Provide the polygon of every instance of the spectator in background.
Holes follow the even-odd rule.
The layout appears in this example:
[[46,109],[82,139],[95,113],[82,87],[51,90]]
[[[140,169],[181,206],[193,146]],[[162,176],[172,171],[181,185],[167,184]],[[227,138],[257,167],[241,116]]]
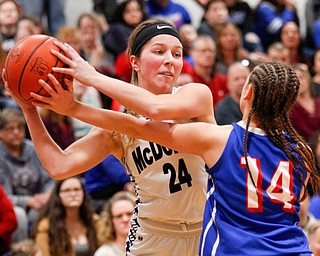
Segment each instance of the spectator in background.
[[34,17],[38,17],[42,22],[42,18],[45,17],[47,18],[47,22],[43,23],[48,25],[48,30],[45,29],[50,35],[55,36],[57,32],[61,27],[65,25],[65,0],[32,0],[31,2],[28,0],[18,0],[21,4],[24,14]]
[[123,190],[129,190],[130,192],[134,192],[133,184],[130,182],[130,178],[126,171],[126,170],[122,163],[113,155],[109,155],[100,163],[86,172],[85,171],[84,182],[85,187],[89,194],[92,199],[92,203],[96,212],[99,213],[101,210],[104,203],[117,192]]
[[320,97],[320,48],[319,48],[315,50],[314,55],[312,60],[313,63],[312,68],[314,73],[312,78],[313,88],[314,92],[316,97]]
[[25,137],[26,125],[24,117],[21,110],[7,108],[2,111],[0,119],[0,182],[15,207],[15,212],[17,216],[18,224],[18,228],[14,234],[14,241],[18,241],[27,238],[29,226],[37,219],[38,213],[46,203],[49,197],[54,181],[48,175],[44,169],[37,156],[33,143]]
[[4,0],[0,2],[0,30],[2,39],[2,43],[1,45],[3,50],[7,53],[8,53],[15,43],[15,35],[16,35],[19,18],[22,14],[22,9],[21,7],[16,1],[12,0]]
[[108,23],[110,22],[114,12],[118,5],[119,0],[93,0],[93,9],[97,14],[99,18],[99,20],[107,26],[103,31],[106,32],[108,28]]
[[14,210],[13,205],[9,198],[7,196],[1,185],[0,186],[0,206],[1,204],[0,211],[0,255],[3,255],[9,251],[11,246],[13,232],[16,230],[17,226],[17,221]]
[[[316,131],[309,141],[309,144],[314,154],[316,165],[317,169],[320,170],[320,129]],[[318,195],[314,196],[312,196],[310,200],[309,210],[315,218],[320,219],[320,196]]]
[[67,43],[71,46],[79,53],[81,52],[81,39],[80,32],[77,28],[70,26],[62,26],[58,31],[56,35],[56,38],[61,41]]
[[216,37],[215,39],[217,51],[216,58],[215,67],[215,71],[226,76],[228,68],[234,62],[249,58],[248,52],[243,48],[242,44],[241,33],[237,26],[231,23],[227,23],[220,25],[216,31]]
[[249,32],[251,31],[251,27],[253,16],[253,12],[251,8],[247,2],[246,1],[236,0],[225,0],[225,2],[227,6],[229,15],[228,17],[228,21],[236,25],[240,30],[243,37]]
[[147,0],[146,5],[148,18],[156,19],[164,19],[169,21],[175,25],[178,30],[179,30],[182,25],[191,23],[191,19],[189,14],[188,12],[182,5],[178,4],[171,0]]
[[104,244],[95,252],[94,256],[120,256],[125,255],[126,240],[128,233],[130,229],[130,222],[134,207],[135,203],[135,196],[129,192],[120,191],[113,195],[105,204],[103,210],[100,215],[99,226],[101,227],[98,234],[99,240]]
[[40,34],[42,31],[42,27],[40,23],[35,16],[27,16],[23,15],[25,16],[20,17],[17,28],[17,31],[15,36],[15,40],[16,42],[25,37],[36,34]]
[[307,65],[298,64],[294,66],[295,73],[296,72],[300,82],[300,86],[299,91],[296,102],[292,107],[290,116],[292,124],[299,134],[307,141],[311,140],[310,139],[317,130],[320,129],[320,98],[315,97],[313,92],[312,87],[311,75],[306,66]]
[[192,41],[198,36],[196,28],[192,25],[190,24],[186,24],[181,26],[178,32],[179,32],[181,42],[183,46],[183,56],[186,61],[192,66],[193,66],[193,61],[191,55],[190,57],[190,52]]
[[192,57],[194,63],[193,70],[194,70],[193,77],[193,81],[197,83],[201,83],[205,84],[210,88],[213,98],[213,106],[215,107],[218,102],[228,94],[228,90],[226,84],[228,79],[224,75],[216,73],[214,68],[216,55],[216,44],[210,36],[199,36],[191,43],[191,49],[190,53]]
[[109,75],[114,74],[114,67],[113,69],[114,61],[112,55],[105,50],[102,41],[102,36],[100,23],[95,14],[91,13],[84,13],[79,16],[77,23],[77,26],[80,32],[80,40],[81,44],[80,55],[86,60],[101,73]]
[[292,65],[300,63],[308,64],[307,65],[310,70],[310,61],[311,55],[305,47],[304,47],[302,39],[299,31],[299,27],[297,23],[293,21],[289,21],[285,23],[284,23],[281,29],[280,34],[280,41],[285,47],[289,49],[289,53],[290,57],[289,64]]
[[280,62],[285,64],[289,64],[290,60],[290,53],[288,48],[284,46],[281,42],[275,42],[268,47],[267,53],[267,57],[269,60],[270,61],[275,61]]
[[[92,87],[88,87],[82,84],[78,81],[77,80],[73,80],[74,92],[75,98],[79,101],[87,104],[92,106],[101,108],[103,105],[102,106],[101,94],[96,89]],[[72,122],[73,132],[76,140],[77,140],[87,134],[92,127],[93,126],[89,124],[81,121],[75,118],[71,118]]]
[[280,31],[284,23],[288,21],[298,21],[298,18],[296,10],[295,0],[262,0],[258,5],[255,11],[252,26],[252,31],[259,36],[261,42],[264,48],[264,51],[267,51],[268,47],[274,42],[279,40]]
[[37,245],[39,246],[44,256],[67,255],[93,255],[98,246],[97,234],[97,226],[98,216],[95,215],[91,207],[91,203],[86,191],[79,177],[72,177],[64,180],[57,181],[50,198],[47,204],[43,210],[34,226],[32,233],[32,237],[34,237]]
[[210,0],[206,5],[204,10],[204,14],[200,25],[198,29],[198,34],[201,35],[207,35],[211,37],[213,39],[215,39],[216,28],[220,25],[226,23],[228,18],[228,11],[227,6],[224,0]]
[[243,87],[249,74],[250,74],[250,70],[248,66],[244,66],[241,62],[235,62],[229,66],[227,74],[227,86],[229,94],[218,103],[215,110],[215,116],[217,124],[222,125],[229,124],[240,121],[242,118],[242,114],[239,103]]
[[115,10],[111,20],[110,20],[108,32],[104,33],[103,38],[104,47],[116,58],[123,52],[125,51],[127,47],[128,39],[134,28],[139,24],[146,19],[146,14],[144,8],[144,4],[143,0],[126,0],[121,3]]

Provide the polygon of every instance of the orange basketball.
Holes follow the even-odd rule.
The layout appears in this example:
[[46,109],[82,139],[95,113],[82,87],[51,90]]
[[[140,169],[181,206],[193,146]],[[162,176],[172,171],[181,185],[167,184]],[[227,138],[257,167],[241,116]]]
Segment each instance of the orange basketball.
[[67,77],[63,74],[52,72],[52,67],[62,67],[67,66],[49,51],[52,49],[62,52],[54,43],[55,38],[47,35],[40,34],[36,35],[32,35],[22,39],[15,44],[8,54],[5,64],[5,73],[9,88],[13,91],[14,95],[23,100],[28,101],[31,99],[30,92],[34,92],[43,95],[48,95],[46,91],[38,84],[39,79],[42,79],[52,86],[53,86],[47,75],[51,73],[55,76],[65,89],[64,77]]

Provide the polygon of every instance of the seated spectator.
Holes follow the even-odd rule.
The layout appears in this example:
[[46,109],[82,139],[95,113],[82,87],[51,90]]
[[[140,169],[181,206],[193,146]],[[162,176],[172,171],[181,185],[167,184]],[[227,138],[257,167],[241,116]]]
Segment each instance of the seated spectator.
[[82,13],[79,17],[77,23],[77,27],[80,32],[80,39],[81,47],[80,52],[81,56],[85,59],[94,67],[100,72],[107,75],[114,74],[114,59],[112,55],[108,52],[105,49],[102,42],[102,36],[100,23],[95,14],[91,13]]
[[315,97],[313,92],[312,87],[311,75],[306,66],[302,65],[295,65],[294,69],[300,81],[300,86],[299,91],[296,102],[293,106],[291,110],[290,117],[292,124],[298,133],[307,141],[308,141],[319,128],[320,130],[320,98]]
[[7,196],[1,185],[0,186],[0,206],[1,204],[0,211],[0,255],[3,255],[9,251],[11,246],[13,232],[16,230],[17,226],[17,221],[14,210],[13,205],[10,200]]
[[23,12],[21,7],[16,0],[4,0],[0,2],[0,30],[2,41],[2,42],[1,46],[4,51],[4,52],[8,53],[14,45],[15,43],[15,38],[17,30],[19,18],[21,16]]
[[81,44],[80,33],[78,29],[74,27],[70,26],[62,26],[58,31],[56,35],[56,38],[62,42],[68,43],[71,46],[79,53],[81,52]]
[[100,212],[104,203],[112,196],[117,192],[123,190],[127,190],[134,191],[132,183],[130,182],[130,178],[126,171],[126,170],[122,163],[113,155],[108,155],[102,162],[86,172],[84,178],[84,185],[90,196],[95,210],[98,214]]
[[267,54],[267,58],[271,61],[282,62],[280,63],[289,64],[290,62],[290,54],[289,49],[280,42],[275,42],[268,47]]
[[216,30],[219,25],[224,24],[227,22],[228,16],[228,11],[227,6],[224,0],[210,0],[205,6],[204,10],[204,14],[200,25],[197,31],[199,35],[205,35],[209,36],[213,39],[215,39]]
[[99,226],[101,227],[98,234],[99,240],[103,242],[103,245],[95,252],[94,256],[120,256],[125,255],[126,240],[128,233],[130,229],[130,222],[133,212],[136,199],[134,195],[129,192],[125,192],[121,191],[113,195],[107,202],[103,208],[103,210],[100,215]]
[[146,14],[144,8],[144,2],[141,0],[126,0],[121,3],[115,10],[112,18],[109,23],[109,30],[103,34],[103,43],[105,48],[112,54],[114,58],[116,58],[127,49],[128,39],[134,28],[143,21],[146,20]]
[[33,228],[32,235],[35,239],[36,243],[41,250],[44,256],[67,255],[93,255],[98,246],[97,233],[97,224],[98,216],[95,215],[91,207],[91,203],[86,191],[79,177],[72,177],[64,180],[57,181],[49,200],[39,217]]
[[43,24],[47,27],[45,27],[45,31],[50,35],[55,36],[57,32],[61,27],[65,25],[66,21],[65,11],[66,1],[58,0],[33,0],[31,3],[30,0],[18,0],[21,4],[24,13],[29,16],[38,17],[40,21],[44,20]]
[[189,14],[187,10],[182,5],[178,4],[171,0],[148,0],[146,3],[147,13],[147,17],[150,18],[155,19],[155,18],[168,20],[169,21],[175,25],[178,30],[179,30],[182,25],[191,23],[191,19]]
[[249,58],[249,53],[243,48],[242,44],[241,33],[237,26],[231,23],[227,23],[219,26],[216,32],[216,36],[215,41],[216,43],[217,53],[215,65],[215,71],[226,76],[228,68],[234,62]]
[[14,234],[14,241],[26,239],[28,235],[28,229],[36,219],[38,217],[38,213],[47,202],[52,188],[54,184],[54,180],[50,178],[40,162],[37,155],[32,141],[26,138],[26,122],[22,113],[19,109],[13,109],[7,108],[2,111],[0,118],[0,182],[13,204],[18,222],[18,228]]
[[40,34],[42,32],[42,28],[40,23],[35,16],[21,16],[18,22],[16,35],[15,36],[15,40],[16,42],[20,40],[25,37],[36,34]]
[[298,23],[297,23],[293,21],[289,21],[284,23],[281,29],[280,34],[280,41],[285,47],[289,49],[290,60],[289,63],[291,65],[302,63],[306,64],[310,70],[311,63],[310,65],[310,59],[312,55],[304,45],[303,41],[300,34]]
[[258,35],[263,46],[265,51],[267,51],[268,47],[274,42],[278,41],[281,29],[284,23],[288,21],[298,21],[298,18],[296,8],[294,1],[272,0],[262,0],[258,5],[254,13],[254,16],[252,24],[252,32]]
[[319,48],[315,50],[314,55],[312,61],[313,59],[313,66],[312,64],[314,74],[313,75],[312,79],[313,85],[313,89],[316,97],[320,97],[320,48]]
[[[102,102],[101,95],[95,88],[86,86],[82,84],[79,81],[75,80],[73,81],[74,91],[74,95],[77,100],[89,105],[96,107],[102,107]],[[71,118],[73,130],[74,135],[76,140],[77,140],[87,134],[92,127],[93,126],[89,124],[81,121],[75,118]]]
[[183,57],[192,67],[193,65],[193,61],[191,56],[190,55],[190,50],[192,41],[198,36],[196,28],[193,25],[189,24],[184,24],[179,30],[179,34],[181,42],[183,46]]
[[210,88],[213,98],[213,106],[215,107],[218,102],[228,94],[228,90],[226,85],[227,79],[225,75],[220,74],[216,73],[214,67],[215,63],[216,51],[216,45],[212,38],[208,36],[199,36],[191,43],[191,49],[190,53],[192,57],[194,62],[193,72],[193,82],[205,84]]
[[[316,166],[320,171],[320,130],[317,130],[314,134],[309,141],[309,145],[312,150],[314,154],[316,165]],[[309,209],[310,213],[312,213],[314,217],[320,220],[320,195],[313,195],[310,200],[310,204]]]
[[12,245],[11,252],[11,256],[43,256],[43,255],[40,249],[36,244],[34,240],[30,239],[26,239]]
[[250,74],[250,70],[248,66],[244,66],[241,62],[235,62],[229,66],[227,74],[227,87],[230,93],[218,103],[215,110],[215,116],[217,124],[222,125],[229,124],[240,121],[242,118],[242,113],[240,109],[239,103],[243,87],[246,81],[249,74]]
[[243,36],[244,36],[249,32],[251,31],[251,27],[253,16],[253,11],[252,9],[246,1],[236,0],[225,0],[225,2],[227,6],[229,15],[228,17],[228,21],[234,24],[240,29],[242,37]]

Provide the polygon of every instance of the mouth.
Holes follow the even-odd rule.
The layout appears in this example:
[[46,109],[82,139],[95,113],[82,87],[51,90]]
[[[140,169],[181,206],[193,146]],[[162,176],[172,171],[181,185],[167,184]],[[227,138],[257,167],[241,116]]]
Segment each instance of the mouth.
[[158,74],[166,76],[173,77],[173,74],[170,72],[161,72]]

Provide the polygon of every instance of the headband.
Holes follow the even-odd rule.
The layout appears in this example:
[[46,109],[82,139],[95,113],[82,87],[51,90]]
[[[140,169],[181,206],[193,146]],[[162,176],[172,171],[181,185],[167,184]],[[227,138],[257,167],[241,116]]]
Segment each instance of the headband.
[[132,54],[135,56],[145,43],[155,36],[162,34],[167,34],[175,37],[181,41],[178,32],[170,25],[166,23],[155,23],[157,24],[152,24],[146,27],[139,32],[136,37],[132,47]]

